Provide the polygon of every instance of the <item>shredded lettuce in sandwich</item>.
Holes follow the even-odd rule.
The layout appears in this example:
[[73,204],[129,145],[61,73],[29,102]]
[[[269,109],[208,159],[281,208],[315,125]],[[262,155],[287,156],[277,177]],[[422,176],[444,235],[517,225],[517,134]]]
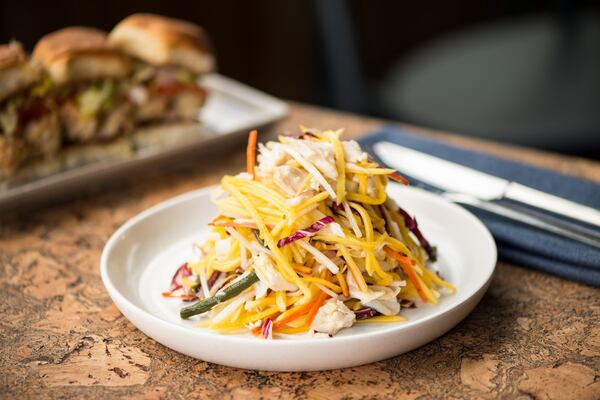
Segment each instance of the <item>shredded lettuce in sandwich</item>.
[[6,105],[0,112],[0,126],[1,130],[4,134],[9,136],[13,135],[17,128],[18,120],[17,104],[13,99],[8,101]]
[[196,84],[198,79],[197,76],[190,71],[185,69],[180,69],[177,74],[176,76],[176,80],[181,83],[188,84]]
[[29,93],[30,98],[42,98],[46,96],[51,92],[54,87],[54,83],[52,81],[49,76],[45,75],[41,81],[36,85],[32,87]]
[[84,116],[93,117],[101,111],[109,108],[113,106],[119,93],[117,83],[111,80],[105,80],[97,84],[91,86],[80,93],[77,97],[77,104],[80,111]]

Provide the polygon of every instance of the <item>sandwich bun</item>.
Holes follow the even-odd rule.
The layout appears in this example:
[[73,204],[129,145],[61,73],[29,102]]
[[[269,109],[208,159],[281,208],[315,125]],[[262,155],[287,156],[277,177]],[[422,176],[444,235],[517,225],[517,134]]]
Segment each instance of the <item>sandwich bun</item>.
[[157,15],[140,13],[131,15],[120,22],[111,32],[109,36],[109,41],[120,48],[125,52],[152,65],[158,66],[175,65],[184,67],[198,74],[206,73],[215,70],[215,59],[211,51],[210,43],[207,35],[201,27],[192,23]]
[[0,102],[6,99],[12,95],[31,86],[41,78],[41,72],[40,68],[28,62],[21,46],[19,43],[9,43],[11,44],[0,45]]
[[33,53],[33,59],[39,62],[44,66],[55,83],[60,84],[106,78],[121,78],[127,76],[131,68],[131,59],[108,42],[106,33],[97,29],[85,27],[68,27],[46,35],[36,44]]

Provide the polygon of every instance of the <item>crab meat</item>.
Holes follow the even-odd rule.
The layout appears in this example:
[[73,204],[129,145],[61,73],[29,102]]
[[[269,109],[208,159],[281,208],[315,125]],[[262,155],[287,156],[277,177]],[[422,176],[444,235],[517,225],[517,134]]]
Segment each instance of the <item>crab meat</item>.
[[343,302],[336,299],[331,299],[322,306],[319,309],[311,325],[311,330],[318,332],[333,335],[342,329],[347,328],[352,326],[356,320],[356,316]]
[[283,149],[283,145],[281,143],[273,142],[269,142],[265,145],[261,143],[259,145],[259,153],[257,157],[258,165],[258,169],[262,172],[268,172],[272,170],[272,169],[285,163],[288,157]]
[[308,141],[296,139],[289,139],[289,145],[293,147],[299,154],[311,163],[328,178],[333,180],[337,179],[338,174],[335,161],[333,145],[331,143]]
[[302,182],[306,175],[303,171],[298,168],[287,166],[289,165],[285,165],[274,168],[273,176],[273,180],[282,190],[285,193],[289,196],[294,196],[296,193],[298,188]]
[[356,141],[353,140],[349,141],[343,141],[342,144],[343,145],[345,161],[348,162],[355,163],[360,162],[364,162],[368,161],[368,154],[362,151],[359,144]]
[[298,289],[296,285],[285,280],[283,277],[275,267],[269,257],[264,253],[260,253],[255,257],[254,268],[259,279],[262,282],[270,289],[274,291],[279,291],[283,290],[288,291],[294,291]]
[[230,253],[231,251],[232,246],[232,242],[230,237],[228,237],[228,238],[216,240],[215,243],[215,253],[218,259],[226,259]]

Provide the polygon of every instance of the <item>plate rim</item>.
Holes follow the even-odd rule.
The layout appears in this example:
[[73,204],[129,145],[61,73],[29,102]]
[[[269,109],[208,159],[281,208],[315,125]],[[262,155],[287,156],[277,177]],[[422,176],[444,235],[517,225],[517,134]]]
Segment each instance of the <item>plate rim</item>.
[[[335,336],[327,340],[311,337],[294,338],[293,340],[257,340],[253,337],[242,336],[234,334],[223,334],[202,328],[191,329],[165,320],[136,305],[120,292],[112,282],[108,274],[108,259],[113,248],[119,241],[123,233],[149,216],[195,197],[202,196],[215,190],[219,185],[212,185],[184,193],[160,202],[140,212],[121,225],[111,236],[104,246],[100,260],[100,275],[106,290],[114,303],[129,321],[129,317],[121,310],[120,301],[130,309],[146,319],[165,327],[190,335],[215,338],[224,342],[241,343],[251,343],[256,346],[279,347],[297,346],[309,343],[314,346],[326,345],[332,341],[341,342],[350,342],[363,339],[366,337],[375,338],[381,335],[386,335],[393,331],[401,331],[426,323],[458,309],[474,297],[481,291],[487,291],[495,273],[498,259],[497,245],[490,232],[480,219],[466,209],[440,196],[416,187],[403,187],[432,198],[454,208],[465,217],[472,220],[484,234],[485,239],[490,246],[493,263],[487,275],[482,279],[482,283],[477,285],[460,300],[445,310],[435,310],[431,314],[412,321],[407,321],[400,324],[390,324],[389,328],[347,336]],[[136,329],[141,330],[138,325],[132,322]]]

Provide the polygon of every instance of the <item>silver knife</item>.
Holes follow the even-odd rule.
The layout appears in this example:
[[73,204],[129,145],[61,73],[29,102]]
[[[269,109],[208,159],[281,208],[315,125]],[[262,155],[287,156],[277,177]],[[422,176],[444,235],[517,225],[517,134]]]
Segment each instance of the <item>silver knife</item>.
[[600,226],[600,211],[547,193],[452,162],[424,153],[388,142],[379,142],[374,145],[374,151],[385,163],[401,172],[445,191],[463,195],[463,203],[467,203],[464,195],[472,196],[470,203],[495,200],[505,198],[580,220],[593,225]]

